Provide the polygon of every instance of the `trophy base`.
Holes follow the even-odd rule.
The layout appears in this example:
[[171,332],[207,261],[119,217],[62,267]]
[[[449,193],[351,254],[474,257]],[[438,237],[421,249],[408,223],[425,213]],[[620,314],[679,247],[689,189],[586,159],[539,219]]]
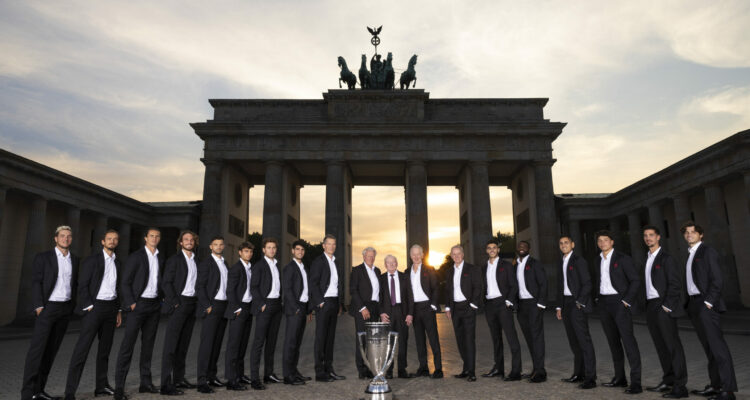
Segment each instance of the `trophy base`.
[[392,390],[389,384],[385,381],[380,381],[376,382],[371,382],[365,391],[365,393],[370,394],[379,394],[390,393]]
[[368,396],[359,399],[362,400],[396,400],[396,396],[392,393],[379,393],[377,394],[371,394]]

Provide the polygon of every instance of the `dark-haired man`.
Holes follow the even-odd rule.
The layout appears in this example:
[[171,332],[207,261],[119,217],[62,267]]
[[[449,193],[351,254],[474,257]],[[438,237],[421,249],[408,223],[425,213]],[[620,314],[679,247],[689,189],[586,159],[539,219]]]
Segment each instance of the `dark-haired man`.
[[228,390],[246,390],[245,383],[250,383],[250,378],[244,374],[244,361],[252,326],[252,294],[250,288],[252,273],[250,261],[254,251],[254,245],[249,242],[243,242],[238,249],[239,259],[229,270],[227,288],[228,306],[224,315],[229,321],[229,332],[225,356],[226,360],[225,370]]
[[529,382],[538,383],[546,381],[546,371],[544,366],[545,350],[545,345],[543,323],[543,314],[546,307],[547,285],[547,278],[543,266],[534,258],[529,255],[530,245],[528,241],[519,241],[516,251],[517,255],[515,268],[518,287],[518,307],[517,318],[531,355],[533,367],[532,371],[528,376]]
[[[636,394],[642,392],[641,379],[641,362],[639,350],[633,331],[632,311],[636,304],[641,281],[639,276],[635,269],[631,257],[614,249],[614,237],[609,231],[603,230],[595,233],[595,239],[600,250],[600,261],[597,277],[597,299],[601,317],[602,326],[608,341],[614,365],[615,375],[611,381],[602,385],[606,387],[627,387],[625,394]],[[630,371],[631,383],[629,388],[625,376],[624,361],[625,355],[627,355]]]
[[702,390],[693,390],[694,394],[709,396],[713,399],[734,399],[737,386],[732,358],[722,333],[720,325],[720,314],[726,311],[726,306],[722,297],[723,280],[718,252],[702,242],[704,232],[702,227],[692,222],[688,222],[681,227],[681,232],[689,247],[689,254],[686,266],[686,290],[689,297],[687,305],[688,313],[708,360],[708,368],[710,383]]
[[[381,272],[379,268],[374,265],[376,254],[376,250],[371,247],[367,247],[362,251],[363,263],[353,268],[350,277],[350,284],[351,304],[349,312],[355,320],[355,334],[359,332],[365,332],[365,322],[380,322],[380,316],[379,306],[380,296],[380,292],[379,279]],[[372,372],[366,367],[359,349],[359,343],[355,342],[355,362],[358,372],[359,379],[374,378]]]
[[593,310],[591,299],[592,284],[587,263],[584,258],[574,253],[575,244],[570,236],[564,235],[559,238],[559,247],[563,257],[558,265],[558,299],[562,299],[561,306],[556,309],[557,319],[563,321],[569,344],[574,355],[574,372],[570,378],[563,378],[562,381],[573,383],[582,382],[578,387],[584,389],[591,389],[596,387],[596,367],[595,352],[589,330],[588,321],[588,316]]
[[84,366],[94,339],[98,337],[99,341],[96,362],[95,396],[104,395],[113,395],[114,391],[109,385],[107,376],[110,351],[112,346],[115,328],[121,326],[121,313],[119,309],[119,301],[118,278],[122,272],[121,262],[116,257],[115,252],[119,238],[117,231],[111,229],[106,231],[101,239],[102,251],[92,254],[81,263],[78,285],[78,298],[76,313],[82,316],[81,321],[81,330],[70,361],[65,392],[67,399],[73,399],[78,387]]
[[162,313],[170,316],[165,332],[163,348],[161,386],[161,393],[165,395],[177,395],[182,394],[182,389],[192,389],[196,386],[185,379],[186,356],[193,332],[196,316],[197,293],[196,288],[199,261],[195,254],[195,250],[198,244],[198,236],[190,230],[184,230],[179,233],[177,244],[177,253],[167,259],[162,281],[162,289],[165,295],[165,300],[162,306]]
[[297,368],[299,360],[300,348],[306,322],[311,320],[309,304],[309,290],[307,273],[302,260],[305,254],[304,241],[298,240],[292,243],[292,261],[284,267],[282,285],[284,301],[283,307],[286,318],[286,328],[283,352],[283,379],[285,384],[300,385],[311,379],[301,374]]
[[141,350],[139,362],[140,380],[139,393],[156,393],[160,391],[152,384],[151,369],[151,361],[160,315],[160,302],[163,297],[159,285],[164,265],[164,257],[157,248],[161,238],[161,231],[157,228],[151,227],[144,230],[144,247],[130,254],[125,264],[123,278],[120,283],[120,291],[122,295],[121,305],[127,316],[125,322],[125,332],[118,355],[115,378],[115,400],[127,399],[124,393],[125,384],[135,344],[139,333],[141,334]]
[[34,399],[45,399],[53,398],[44,391],[49,373],[58,350],[63,340],[74,305],[74,297],[76,293],[79,261],[78,257],[69,252],[73,236],[70,226],[58,226],[55,231],[54,239],[55,245],[54,249],[39,253],[35,257],[32,264],[33,271],[31,288],[33,305],[36,318],[28,352],[25,361],[21,395],[23,400]]
[[[265,383],[279,383],[283,382],[274,374],[274,355],[282,313],[281,284],[281,276],[275,257],[277,251],[278,241],[273,238],[264,238],[262,247],[263,257],[253,266],[251,279],[252,307],[256,320],[256,328],[252,344],[250,357],[251,387],[256,390],[265,390]],[[261,354],[264,348],[264,377],[261,383],[259,374]]]

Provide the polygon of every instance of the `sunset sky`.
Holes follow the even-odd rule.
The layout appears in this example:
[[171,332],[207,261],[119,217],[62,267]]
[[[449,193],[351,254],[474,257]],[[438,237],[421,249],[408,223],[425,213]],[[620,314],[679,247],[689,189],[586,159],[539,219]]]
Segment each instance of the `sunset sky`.
[[[750,2],[660,1],[601,2],[401,1],[346,2],[342,1],[234,1],[24,2],[0,1],[0,147],[142,201],[194,200],[202,198],[202,143],[187,124],[213,118],[208,98],[321,98],[321,92],[338,87],[337,55],[354,63],[362,53],[373,53],[365,26],[382,26],[380,52],[393,52],[396,70],[404,69],[410,54],[419,54],[417,87],[429,91],[431,98],[470,97],[548,97],[545,118],[569,123],[554,145],[554,181],[556,193],[611,192],[620,189],[750,125]],[[379,250],[378,265],[386,253],[394,253],[405,265],[404,190],[399,187],[355,187],[353,226],[355,263],[362,248],[371,244]],[[444,254],[458,239],[458,196],[455,187],[429,187],[430,248]],[[302,237],[317,243],[323,235],[324,186],[302,188]],[[505,187],[491,187],[493,230],[512,232],[510,193]],[[261,229],[262,186],[251,189],[250,231]]]

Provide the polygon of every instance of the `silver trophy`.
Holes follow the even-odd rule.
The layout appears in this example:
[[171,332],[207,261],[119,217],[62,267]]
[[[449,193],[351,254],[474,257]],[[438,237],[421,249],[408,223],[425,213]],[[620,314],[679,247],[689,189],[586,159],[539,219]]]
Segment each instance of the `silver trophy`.
[[391,389],[385,377],[385,373],[393,361],[394,354],[396,353],[398,342],[398,333],[390,330],[390,324],[383,322],[367,322],[365,332],[357,332],[358,346],[365,364],[375,376],[369,384],[365,392],[369,394],[391,393]]

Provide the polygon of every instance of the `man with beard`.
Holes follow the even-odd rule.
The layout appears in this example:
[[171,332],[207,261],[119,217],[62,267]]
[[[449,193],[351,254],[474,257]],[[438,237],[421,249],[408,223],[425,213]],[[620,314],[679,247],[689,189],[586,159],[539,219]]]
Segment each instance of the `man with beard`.
[[543,266],[534,258],[529,256],[530,244],[525,241],[520,241],[517,246],[516,273],[518,288],[518,309],[517,318],[531,355],[533,367],[532,372],[528,376],[530,382],[537,383],[546,381],[546,371],[544,366],[545,350],[545,345],[543,323],[543,314],[546,307],[547,285],[547,278]]
[[284,300],[283,305],[286,318],[286,329],[283,353],[283,366],[284,384],[299,385],[303,384],[312,378],[302,375],[297,368],[299,360],[301,343],[306,323],[312,320],[309,307],[309,290],[307,273],[302,260],[305,254],[304,241],[298,240],[292,244],[292,252],[293,260],[284,267],[282,285]]

